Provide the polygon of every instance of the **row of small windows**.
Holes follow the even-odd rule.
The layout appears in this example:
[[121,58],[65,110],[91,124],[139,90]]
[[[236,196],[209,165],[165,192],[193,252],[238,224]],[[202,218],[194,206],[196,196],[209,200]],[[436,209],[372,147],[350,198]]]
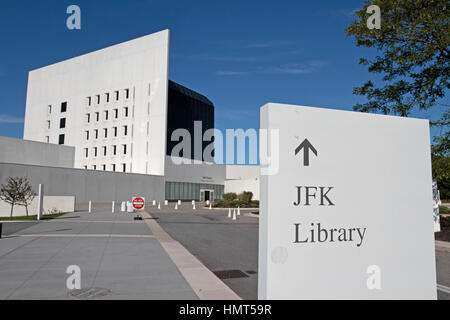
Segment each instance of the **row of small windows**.
[[[117,108],[112,110],[114,120],[119,118],[119,109]],[[129,108],[127,107],[123,107],[123,117],[126,118],[129,116]],[[103,118],[105,121],[109,120],[109,114],[110,116],[109,110],[105,110],[103,113]],[[92,114],[96,122],[99,122],[100,120],[100,112],[96,112]],[[91,122],[91,114],[89,113],[88,112],[85,116],[86,122],[89,123]]]
[[[110,148],[111,155],[115,156],[116,154],[117,156],[117,145],[112,145]],[[123,144],[122,146],[121,144],[121,149],[122,155],[126,155],[127,153],[127,144]],[[93,147],[92,149],[92,153],[93,157],[97,157],[98,155],[99,148],[97,147]],[[102,146],[101,148],[102,154],[103,156],[107,156],[107,150],[108,150],[107,146]],[[85,158],[88,158],[89,156],[89,148],[84,148],[84,154]]]
[[[94,101],[97,105],[101,103],[101,96],[102,95],[98,94],[93,97],[89,96],[88,98],[87,96],[87,102],[88,106],[91,106]],[[115,101],[119,101],[120,99],[120,92],[121,91],[117,90],[113,92],[113,97]],[[128,88],[123,90],[124,97],[125,99],[129,99],[130,94],[130,90]],[[110,97],[111,97],[110,93],[105,93],[104,96],[105,101],[108,103],[110,102]]]
[[[119,165],[122,172],[126,172],[126,165],[127,164],[123,163]],[[106,171],[107,169],[107,165],[105,164],[103,164],[98,167],[101,168],[101,170]],[[115,165],[117,164],[112,164],[111,167],[111,171],[113,171],[115,172],[117,167],[119,167]],[[92,169],[95,170],[97,170],[97,165],[92,165]],[[86,165],[85,164],[84,169],[88,169],[88,166]]]
[[[128,127],[129,126],[125,125],[123,126],[122,127],[122,135],[124,136],[128,136]],[[111,129],[112,131],[112,135],[113,137],[117,137],[118,135],[118,127],[112,127]],[[99,137],[99,129],[94,129],[93,132],[94,139],[98,139]],[[103,133],[103,138],[108,138],[108,128],[104,128],[102,129]],[[90,132],[91,131],[87,130],[85,132],[85,139],[86,141],[90,140]]]
[[[63,113],[67,112],[67,102],[63,102],[62,101],[61,106],[60,112]],[[48,105],[47,108],[47,113],[50,114],[52,113],[52,105]]]
[[[66,118],[61,118],[60,120],[59,127],[60,129],[64,129],[66,126]],[[47,129],[51,129],[51,121],[49,120],[47,120]]]

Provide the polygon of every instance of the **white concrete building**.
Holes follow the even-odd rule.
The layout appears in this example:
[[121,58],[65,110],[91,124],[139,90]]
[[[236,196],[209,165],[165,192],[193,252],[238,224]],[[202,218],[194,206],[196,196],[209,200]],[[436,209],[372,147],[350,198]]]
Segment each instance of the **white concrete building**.
[[[37,69],[29,72],[24,130],[24,139],[40,142],[74,147],[74,162],[70,168],[150,175],[164,177],[165,198],[171,200],[203,200],[220,199],[224,193],[226,177],[226,166],[208,163],[176,165],[169,156],[176,142],[171,141],[171,133],[178,128],[187,129],[193,137],[196,133],[193,121],[202,121],[201,134],[214,127],[214,105],[207,97],[168,80],[169,30],[159,32]],[[198,149],[193,145],[192,154],[181,154],[176,156],[198,160]],[[232,190],[238,192],[239,185],[235,185]],[[206,146],[204,142],[201,146],[201,154]]]

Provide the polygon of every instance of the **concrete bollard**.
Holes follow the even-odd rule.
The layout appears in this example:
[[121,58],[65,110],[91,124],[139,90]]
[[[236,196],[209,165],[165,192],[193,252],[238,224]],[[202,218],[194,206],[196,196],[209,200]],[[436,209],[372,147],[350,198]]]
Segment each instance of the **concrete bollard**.
[[43,184],[39,184],[38,202],[38,209],[37,216],[37,220],[41,220],[43,212],[43,208],[44,192],[44,186]]
[[115,201],[112,201],[112,213],[116,212],[115,211]]
[[178,205],[181,205],[181,200],[178,200]]
[[210,201],[208,199],[206,202],[206,205],[209,205],[210,203]]
[[153,206],[157,205],[156,204],[156,200],[153,200],[152,203]]
[[193,204],[193,210],[196,210],[195,201]]
[[92,201],[89,201],[88,212],[91,213],[92,211]]
[[168,200],[165,200],[164,202],[164,206],[165,204],[167,207],[168,203]]
[[212,208],[212,204],[210,202],[209,206],[209,210],[213,209]]
[[178,210],[178,202],[177,204],[176,202],[175,207],[175,208],[173,209]]
[[228,218],[231,218],[231,208],[229,208],[228,213]]
[[237,211],[237,215],[240,216],[240,208],[238,205]]
[[232,220],[236,220],[236,211],[234,208],[233,213],[233,215]]
[[195,204],[195,200],[193,200],[191,202],[193,206]]
[[125,212],[126,210],[126,203],[127,202],[123,201],[121,203],[121,212]]
[[162,209],[161,208],[161,205],[159,201],[158,203],[158,210]]

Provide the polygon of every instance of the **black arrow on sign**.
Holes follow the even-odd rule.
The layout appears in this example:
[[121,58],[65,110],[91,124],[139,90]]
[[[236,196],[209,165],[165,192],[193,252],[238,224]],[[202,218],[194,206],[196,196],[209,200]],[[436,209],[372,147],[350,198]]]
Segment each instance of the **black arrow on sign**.
[[310,149],[317,157],[317,151],[313,146],[308,140],[309,139],[305,139],[295,150],[295,155],[297,155],[302,149],[304,150],[303,154],[304,162],[304,166],[309,166],[309,153]]

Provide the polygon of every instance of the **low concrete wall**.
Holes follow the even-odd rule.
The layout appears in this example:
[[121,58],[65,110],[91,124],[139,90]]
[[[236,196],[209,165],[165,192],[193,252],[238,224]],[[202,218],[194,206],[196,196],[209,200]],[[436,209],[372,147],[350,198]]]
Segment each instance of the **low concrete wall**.
[[10,163],[36,165],[40,165],[58,167],[73,168],[74,164],[75,148],[67,146],[17,139],[5,137],[0,137],[0,163]]
[[94,202],[102,202],[107,203],[113,201],[131,201],[132,196],[143,196],[147,199],[164,200],[165,186],[165,181],[163,176],[98,171],[92,170],[61,168],[4,163],[0,163],[0,183],[4,184],[9,176],[14,177],[27,177],[31,184],[35,192],[38,192],[38,184],[44,184],[44,194],[55,196],[75,196],[76,204],[82,203],[86,203],[90,200]]
[[[71,212],[75,211],[75,197],[71,196],[44,196],[43,207],[44,214],[49,214],[55,212]],[[11,206],[3,201],[0,201],[0,217],[10,217]],[[36,197],[29,206],[28,209],[29,215],[37,215],[38,205],[38,197]],[[13,216],[26,216],[26,208],[23,206],[15,206]]]

